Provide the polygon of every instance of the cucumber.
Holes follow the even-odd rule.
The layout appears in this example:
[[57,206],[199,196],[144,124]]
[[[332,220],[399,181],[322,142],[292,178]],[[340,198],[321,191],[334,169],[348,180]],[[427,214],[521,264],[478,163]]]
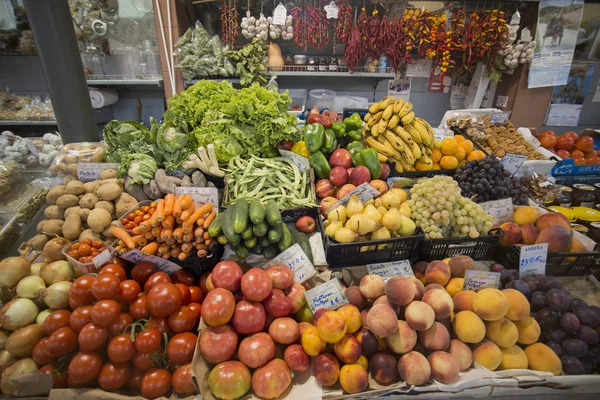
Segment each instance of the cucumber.
[[271,245],[271,243],[267,236],[264,236],[260,238],[258,242],[261,247],[265,248]]
[[228,241],[225,235],[219,235],[216,240],[217,240],[218,243],[224,245],[228,243]]
[[254,200],[250,202],[249,209],[249,217],[251,222],[256,225],[260,224],[264,221],[265,217],[265,209],[263,205],[258,200]]
[[210,225],[208,229],[209,236],[212,237],[218,237],[222,232],[222,227],[223,213],[219,213],[215,218]]
[[234,232],[232,225],[232,214],[234,210],[234,206],[226,208],[228,209],[222,214],[224,214],[222,222],[222,228],[223,232],[227,239],[229,243],[234,244],[238,244],[241,239],[240,235]]
[[254,225],[252,229],[255,236],[259,237],[263,237],[264,236],[268,233],[269,227],[266,222],[262,221],[260,224]]
[[283,252],[285,250],[294,244],[294,240],[290,231],[285,223],[281,223],[282,231],[283,232],[281,240],[278,243],[279,250]]
[[240,234],[245,230],[248,224],[248,213],[249,205],[247,200],[243,198],[236,201],[232,216],[232,224],[234,232]]
[[263,247],[258,244],[252,248],[252,253],[257,254],[259,255],[263,253]]
[[265,209],[265,213],[267,222],[270,226],[274,227],[278,226],[281,222],[281,215],[279,209],[277,205],[273,200],[269,200],[266,205]]
[[300,246],[311,262],[313,264],[313,256],[308,236],[304,233],[298,231],[294,226],[290,225],[288,227],[294,239]]
[[244,239],[244,242],[243,242],[246,247],[250,249],[254,248],[257,244],[258,240],[256,237],[252,236],[252,237],[248,239]]
[[276,226],[272,227],[272,228],[268,233],[268,239],[269,239],[271,243],[276,243],[280,241],[283,235],[283,232],[282,223],[280,223]]
[[243,259],[247,258],[249,254],[249,250],[243,244],[239,243],[240,244],[236,244],[233,248],[238,258]]
[[253,233],[253,229],[251,226],[247,226],[246,228],[241,234],[242,239],[249,239],[254,236]]
[[271,245],[263,249],[263,256],[268,259],[272,259],[273,258],[279,254],[279,252],[276,246],[275,245]]

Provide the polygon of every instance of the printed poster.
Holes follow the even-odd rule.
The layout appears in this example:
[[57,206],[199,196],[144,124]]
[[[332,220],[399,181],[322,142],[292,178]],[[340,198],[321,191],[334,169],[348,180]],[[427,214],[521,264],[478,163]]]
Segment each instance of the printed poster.
[[431,69],[428,84],[428,92],[435,93],[449,93],[450,91],[452,80],[452,69],[448,69],[445,73],[441,73],[440,66],[435,66],[437,67]]
[[568,78],[583,12],[584,0],[541,0],[539,5],[538,20],[535,40],[536,46],[528,78],[528,88],[566,85]]
[[594,70],[595,63],[576,61],[572,64],[566,85],[555,86],[545,123],[548,126],[577,126],[580,114],[586,94],[591,86],[591,81]]
[[400,98],[407,102],[408,102],[410,97],[411,79],[410,77],[404,77],[406,78],[401,78],[393,80],[388,80],[388,96],[392,96],[398,98]]

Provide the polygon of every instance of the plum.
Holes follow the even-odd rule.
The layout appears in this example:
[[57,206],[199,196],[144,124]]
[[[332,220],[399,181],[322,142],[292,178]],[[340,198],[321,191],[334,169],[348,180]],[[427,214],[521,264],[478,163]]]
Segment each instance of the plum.
[[550,341],[545,344],[549,347],[554,351],[559,358],[563,356],[565,354],[563,349],[561,345],[557,342],[553,341]]
[[595,311],[588,307],[586,308],[582,307],[575,310],[575,314],[579,319],[581,324],[587,326],[594,328],[600,324],[600,319],[598,315],[597,315]]
[[565,339],[562,343],[562,346],[566,353],[575,357],[582,357],[586,355],[589,349],[586,343],[579,339],[574,338]]
[[545,307],[545,293],[540,291],[534,291],[531,296],[530,303],[533,310],[536,311],[541,309]]
[[600,320],[600,307],[596,306],[590,306],[590,310],[591,308],[596,314],[599,320]]
[[512,281],[507,284],[505,288],[511,288],[516,290],[522,293],[525,297],[529,299],[531,295],[532,292],[529,286],[525,281],[516,279]]
[[573,356],[569,355],[565,355],[561,358],[562,368],[563,372],[567,375],[580,375],[585,374],[585,369],[584,365],[580,360]]
[[548,277],[543,277],[539,282],[538,290],[545,292],[546,292],[551,289],[556,288],[561,288],[562,286],[561,282],[556,278],[554,277],[546,276]]
[[562,314],[562,315],[560,319],[560,324],[563,329],[569,332],[576,333],[579,331],[580,327],[580,322],[576,315],[570,312],[569,312]]
[[553,328],[546,330],[544,330],[543,335],[546,341],[554,341],[560,343],[561,343],[567,338],[567,334],[563,329],[556,327],[557,328]]
[[599,341],[600,343],[600,335],[596,330],[591,328],[587,326],[581,326],[581,328],[577,334],[577,338],[582,340],[584,342],[589,345],[593,345],[598,343]]
[[501,273],[500,279],[503,284],[506,284],[513,280],[519,279],[518,270],[510,269],[505,269],[499,272]]
[[600,363],[600,346],[596,346],[589,349],[588,354],[595,363]]
[[573,299],[573,300],[569,308],[569,311],[573,312],[577,309],[583,307],[589,307],[587,303],[584,301],[580,299]]
[[558,312],[554,311],[550,307],[545,307],[536,312],[535,318],[542,329],[549,329],[555,327],[559,322],[560,316]]
[[584,366],[585,374],[591,374],[594,367],[594,362],[590,355],[589,357],[589,352],[588,355],[585,356],[578,359],[583,363]]
[[527,283],[529,286],[532,292],[536,292],[534,291],[538,290],[539,280],[537,277],[533,276],[530,276],[523,278],[523,281]]
[[505,268],[502,264],[494,263],[496,264],[492,264],[490,268],[490,272],[495,272],[497,273],[502,271],[506,269]]
[[546,292],[545,301],[546,305],[555,311],[562,312],[568,310],[571,300],[569,296],[565,292],[561,290],[556,288],[552,288]]

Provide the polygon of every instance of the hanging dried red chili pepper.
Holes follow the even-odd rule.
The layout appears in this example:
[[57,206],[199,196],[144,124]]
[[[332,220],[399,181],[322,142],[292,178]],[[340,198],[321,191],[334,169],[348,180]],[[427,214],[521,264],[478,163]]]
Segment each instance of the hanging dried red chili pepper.
[[463,68],[472,71],[480,60],[487,58],[488,62],[488,67],[494,67],[496,53],[504,41],[507,34],[505,15],[502,10],[487,10],[482,13],[475,12],[470,15],[465,27],[465,38],[464,42],[465,50],[463,57]]
[[402,31],[401,22],[399,18],[395,17],[388,19],[385,15],[381,21],[381,28],[379,31],[378,45],[381,50],[386,56],[391,67],[396,70],[399,70],[400,66],[405,57],[406,52],[405,47],[399,44],[404,43],[404,35]]
[[346,61],[348,69],[351,71],[355,71],[358,66],[360,61],[363,57],[363,41],[360,30],[356,24],[355,24],[351,31],[345,50],[344,57]]
[[235,44],[235,40],[238,34],[239,29],[238,20],[239,15],[237,9],[237,0],[223,0],[221,3],[220,12],[221,30],[222,36],[222,40],[225,44],[229,44],[233,50]]
[[329,43],[329,22],[325,11],[318,1],[317,3],[307,6],[307,16],[309,20],[308,29],[308,44],[313,45],[320,52],[325,44]]
[[338,16],[337,23],[335,27],[335,37],[336,41],[342,43],[346,44],[350,36],[351,31],[353,23],[352,12],[352,7],[347,0],[343,0],[339,5],[339,11]]
[[379,39],[379,33],[381,24],[377,9],[374,9],[370,17],[368,17],[367,24],[366,56],[376,58],[380,56],[380,51],[378,43]]
[[293,18],[294,28],[294,41],[295,45],[303,51],[307,52],[308,38],[308,27],[307,10],[305,5],[301,4],[297,4],[294,8],[291,9],[291,13]]

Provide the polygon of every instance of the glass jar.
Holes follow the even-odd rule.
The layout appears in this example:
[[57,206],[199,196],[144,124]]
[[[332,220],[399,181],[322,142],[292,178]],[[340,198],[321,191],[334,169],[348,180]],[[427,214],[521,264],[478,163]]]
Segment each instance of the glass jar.
[[572,206],[577,207],[586,207],[593,208],[595,201],[595,190],[593,186],[585,184],[574,184],[573,187],[573,202]]
[[306,68],[307,72],[316,72],[317,70],[317,64],[314,58],[310,57],[308,61],[307,66]]
[[140,56],[141,60],[140,65],[140,70],[141,74],[145,77],[161,75],[161,71],[160,58],[158,49],[156,41],[147,40],[143,40],[141,44],[140,49]]
[[573,200],[572,201],[573,193],[573,189],[567,186],[562,186],[557,196],[554,200],[553,205],[569,208],[571,207]]
[[328,64],[325,60],[325,58],[321,58],[319,61],[318,66],[318,71],[321,72],[327,72],[328,70]]
[[379,59],[379,63],[378,70],[379,73],[386,73],[387,71],[387,58],[386,56],[382,54]]
[[600,183],[596,183],[594,184],[595,190],[595,201],[596,203],[600,203]]
[[329,72],[337,72],[338,70],[338,65],[339,65],[336,57],[334,57],[330,59],[329,66]]
[[571,224],[572,229],[582,234],[583,235],[588,236],[589,230],[589,228],[581,224],[577,224],[573,223],[575,224]]

